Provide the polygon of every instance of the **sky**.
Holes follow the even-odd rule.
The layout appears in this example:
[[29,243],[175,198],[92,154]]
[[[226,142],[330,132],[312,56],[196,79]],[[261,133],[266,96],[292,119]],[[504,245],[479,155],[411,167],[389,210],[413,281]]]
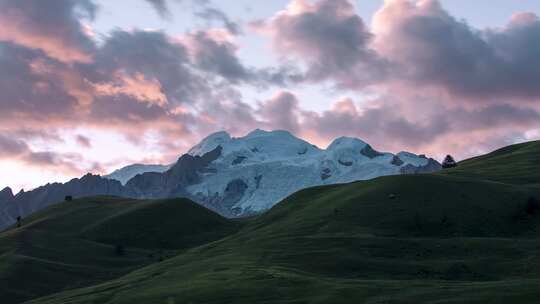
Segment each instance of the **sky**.
[[63,182],[87,173],[104,174],[131,163],[170,163],[210,133],[223,130],[240,137],[255,129],[283,129],[324,148],[336,137],[349,136],[361,138],[380,151],[398,152],[405,150],[441,159],[448,153],[460,159],[484,153],[506,145],[540,138],[540,0],[386,0],[282,0],[264,1],[242,0],[0,0],[0,189],[9,185],[15,192],[52,182]]

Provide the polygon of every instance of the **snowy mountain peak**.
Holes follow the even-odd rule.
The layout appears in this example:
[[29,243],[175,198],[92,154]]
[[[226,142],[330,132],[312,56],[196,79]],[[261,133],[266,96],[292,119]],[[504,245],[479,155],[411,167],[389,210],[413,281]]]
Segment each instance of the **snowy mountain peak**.
[[237,165],[245,161],[250,162],[280,160],[320,151],[319,149],[307,142],[296,137],[289,132],[281,130],[271,131],[257,129],[242,137],[231,138],[229,134],[225,132],[214,133],[189,150],[188,154],[196,156],[201,156],[219,146],[223,147],[222,148],[221,162],[233,162]]
[[368,145],[367,144],[367,143],[357,138],[349,137],[340,137],[336,139],[328,146],[327,150],[329,151],[333,151],[345,149],[351,149],[360,151],[361,150]]
[[194,156],[201,156],[213,150],[219,146],[223,146],[226,143],[232,140],[230,134],[225,131],[221,131],[212,134],[203,139],[200,143],[191,148],[187,153]]
[[271,133],[270,131],[266,131],[261,129],[255,129],[246,135],[246,137],[254,137],[263,136],[267,136]]
[[268,131],[260,129],[254,129],[256,130],[250,132],[244,137],[245,139],[259,137],[263,137],[284,138],[293,138],[298,139],[288,131],[284,130],[278,130]]

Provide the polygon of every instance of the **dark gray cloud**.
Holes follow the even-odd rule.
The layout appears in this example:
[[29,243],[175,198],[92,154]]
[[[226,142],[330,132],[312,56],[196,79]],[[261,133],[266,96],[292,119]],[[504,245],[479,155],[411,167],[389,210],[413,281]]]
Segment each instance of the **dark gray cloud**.
[[82,0],[78,1],[68,0],[52,0],[48,1],[30,0],[20,0],[16,1],[6,0],[0,0],[0,41],[7,41],[30,48],[43,50],[49,56],[61,61],[91,61],[91,54],[95,46],[93,42],[85,30],[81,20],[95,18],[97,7],[92,0]]
[[304,1],[296,1],[294,6],[290,6],[288,10],[283,11],[266,21],[259,21],[252,23],[253,27],[272,36],[275,48],[279,53],[288,56],[293,55],[308,64],[308,70],[304,80],[317,81],[335,79],[344,86],[363,86],[372,83],[381,78],[385,71],[385,62],[369,46],[373,37],[361,18],[357,15],[351,2],[347,0],[319,0],[312,4]]
[[0,158],[4,158],[21,155],[27,152],[29,149],[25,142],[15,139],[9,137],[4,135],[0,134]]
[[231,20],[224,12],[214,7],[205,7],[200,10],[195,12],[196,16],[205,20],[209,22],[216,21],[221,22],[223,25],[231,34],[236,35],[240,34],[241,30],[239,24]]
[[283,65],[276,68],[254,68],[246,66],[243,64],[237,54],[237,46],[228,40],[227,37],[214,37],[215,33],[210,33],[206,31],[197,31],[188,35],[188,39],[186,47],[192,51],[193,61],[197,68],[208,73],[208,77],[213,77],[218,76],[230,83],[234,84],[238,84],[242,83],[259,87],[280,86],[287,86],[292,83],[297,82],[302,76],[294,66]]
[[466,23],[451,16],[442,7],[438,1],[432,0],[419,3],[405,3],[401,1],[389,1],[375,18],[375,32],[377,36],[377,50],[395,65],[393,80],[408,82],[412,85],[434,86],[442,88],[459,97],[472,98],[479,100],[526,99],[540,97],[540,89],[537,84],[540,80],[540,62],[537,55],[540,51],[540,22],[537,16],[531,13],[515,14],[509,24],[502,28],[482,30],[474,29]]
[[77,144],[85,148],[91,148],[92,146],[92,140],[88,137],[78,134],[80,135],[77,135],[75,139],[76,139]]
[[537,110],[526,107],[519,107],[518,105],[506,104],[490,105],[466,111],[460,109],[447,112],[453,126],[454,130],[462,131],[484,129],[489,129],[499,127],[511,129],[536,128],[540,127],[540,114]]
[[163,17],[168,18],[172,15],[171,14],[168,8],[166,0],[145,0],[148,2],[155,8],[159,15]]
[[448,120],[443,117],[435,117],[428,120],[420,121],[416,121],[406,118],[392,105],[383,105],[376,107],[360,110],[350,98],[337,102],[333,109],[321,113],[309,112],[303,112],[304,118],[303,130],[310,130],[315,133],[324,138],[329,139],[341,136],[357,136],[375,145],[391,149],[402,147],[417,147],[433,141],[435,137],[449,130],[450,126]]
[[31,117],[47,119],[54,117],[68,116],[74,110],[78,103],[66,90],[63,81],[58,75],[58,71],[62,70],[62,64],[55,61],[44,55],[41,51],[24,48],[8,42],[0,42],[0,92],[0,119],[5,123]]
[[299,114],[300,110],[299,106],[299,102],[296,96],[290,92],[281,91],[276,94],[266,102],[260,104],[257,113],[266,124],[268,129],[284,129],[294,133],[299,133],[301,130],[299,122]]
[[243,81],[248,80],[253,77],[247,69],[243,65],[235,54],[236,48],[233,44],[225,40],[219,41],[212,37],[206,31],[199,31],[189,36],[191,39],[190,43],[194,51],[194,55],[195,63],[202,69],[213,73],[233,82]]
[[73,174],[80,174],[84,172],[84,168],[79,167],[81,164],[82,156],[77,154],[64,154],[48,151],[34,151],[25,141],[15,138],[9,133],[4,134],[0,134],[0,159],[16,160],[30,166],[42,168],[54,168],[60,171],[67,172]]
[[386,2],[374,18],[374,26],[370,29],[364,24],[350,0],[318,0],[313,2],[296,1],[285,10],[266,20],[254,22],[253,27],[272,36],[275,49],[281,55],[288,58],[294,57],[307,65],[306,75],[299,81],[312,81],[331,80],[339,87],[344,88],[362,90],[369,86],[388,87],[395,85],[442,89],[458,98],[505,102],[509,99],[536,100],[540,97],[540,62],[537,55],[540,51],[540,21],[534,13],[516,13],[505,27],[481,30],[473,28],[464,21],[455,18],[445,11],[437,0],[417,1],[391,0]]
[[[184,0],[174,0],[178,3],[187,2],[193,12],[194,16],[203,20],[210,24],[214,22],[218,22],[233,35],[237,35],[241,33],[240,25],[230,19],[226,13],[216,7],[213,6],[209,0],[192,0],[188,1]],[[173,12],[170,11],[167,0],[145,0],[153,6],[159,15],[163,18],[168,19],[172,18]]]
[[95,81],[107,81],[118,71],[122,71],[128,75],[133,76],[139,73],[150,79],[156,79],[160,84],[164,93],[172,103],[193,103],[209,89],[204,79],[200,77],[194,72],[187,49],[182,43],[174,43],[164,32],[134,31],[118,31],[112,33],[96,56],[95,64],[89,68],[96,78]]

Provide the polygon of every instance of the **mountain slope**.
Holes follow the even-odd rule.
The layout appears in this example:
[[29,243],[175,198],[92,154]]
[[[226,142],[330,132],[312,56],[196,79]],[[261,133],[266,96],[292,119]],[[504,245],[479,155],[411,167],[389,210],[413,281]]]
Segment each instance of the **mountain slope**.
[[[191,249],[165,262],[149,266],[102,285],[67,292],[40,299],[36,303],[331,303],[536,303],[540,293],[540,225],[540,188],[520,184],[521,174],[508,179],[507,183],[471,177],[492,166],[487,158],[477,160],[473,171],[461,170],[467,177],[448,174],[434,174],[381,177],[373,180],[311,188],[295,193],[263,215],[253,219],[237,233],[216,243]],[[534,149],[521,156],[533,158]],[[537,184],[540,180],[531,178],[529,184]],[[533,177],[534,172],[522,173]]]
[[506,183],[519,184],[538,184],[540,180],[540,140],[508,146],[485,155],[473,158],[459,163],[458,167],[444,172],[447,174],[480,178]]
[[236,231],[239,224],[225,219],[192,202],[184,200],[141,201],[109,197],[94,197],[56,205],[25,219],[22,227],[8,230],[0,234],[0,293],[2,297],[2,303],[17,303],[63,290],[100,283],[114,278],[145,265],[159,262],[159,258],[166,258],[181,250],[219,239]]

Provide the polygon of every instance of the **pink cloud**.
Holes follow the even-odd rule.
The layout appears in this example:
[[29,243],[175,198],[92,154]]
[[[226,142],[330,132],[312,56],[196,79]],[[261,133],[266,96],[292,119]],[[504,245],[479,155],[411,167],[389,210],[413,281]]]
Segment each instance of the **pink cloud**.
[[277,13],[271,19],[255,21],[251,25],[255,30],[271,37],[275,51],[284,58],[293,58],[307,63],[307,70],[303,80],[312,81],[319,81],[335,78],[343,87],[365,87],[380,78],[385,72],[385,63],[369,46],[372,39],[372,35],[362,19],[357,15],[354,5],[348,0],[320,0],[313,2],[302,0],[292,0],[286,9]]
[[80,166],[81,164],[82,156],[74,153],[58,153],[50,151],[37,151],[33,149],[24,141],[10,137],[9,134],[0,135],[0,160],[9,160],[21,163],[28,166],[45,169],[53,169],[65,173],[78,175],[84,173],[86,169]]
[[391,0],[386,2],[373,18],[373,32],[375,36],[373,46],[376,51],[394,65],[392,77],[386,81],[401,82],[409,86],[421,86],[441,89],[452,95],[454,100],[461,100],[481,102],[496,102],[502,99],[519,101],[536,100],[540,97],[540,90],[536,84],[540,79],[540,71],[536,68],[540,63],[536,55],[540,50],[540,22],[534,13],[521,13],[514,15],[506,27],[483,30],[476,29],[452,16],[435,0],[412,1],[400,0]]
[[93,84],[96,94],[103,96],[113,96],[123,94],[134,98],[144,103],[151,105],[156,105],[161,107],[165,107],[168,104],[167,97],[163,94],[161,84],[155,79],[147,79],[143,74],[137,73],[133,76],[129,76],[119,72],[115,75],[116,79],[115,83],[101,83]]
[[299,102],[296,96],[290,92],[283,91],[279,91],[271,98],[265,102],[260,104],[257,113],[266,124],[268,129],[285,129],[293,133],[297,133],[300,131],[299,118]]
[[79,14],[83,13],[85,17],[92,18],[95,12],[96,6],[89,0],[84,0],[79,2],[64,0],[45,1],[27,0],[14,1],[2,0],[0,4],[0,41],[8,41],[29,48],[42,50],[50,57],[63,62],[90,62],[92,58],[93,43],[79,20]]

